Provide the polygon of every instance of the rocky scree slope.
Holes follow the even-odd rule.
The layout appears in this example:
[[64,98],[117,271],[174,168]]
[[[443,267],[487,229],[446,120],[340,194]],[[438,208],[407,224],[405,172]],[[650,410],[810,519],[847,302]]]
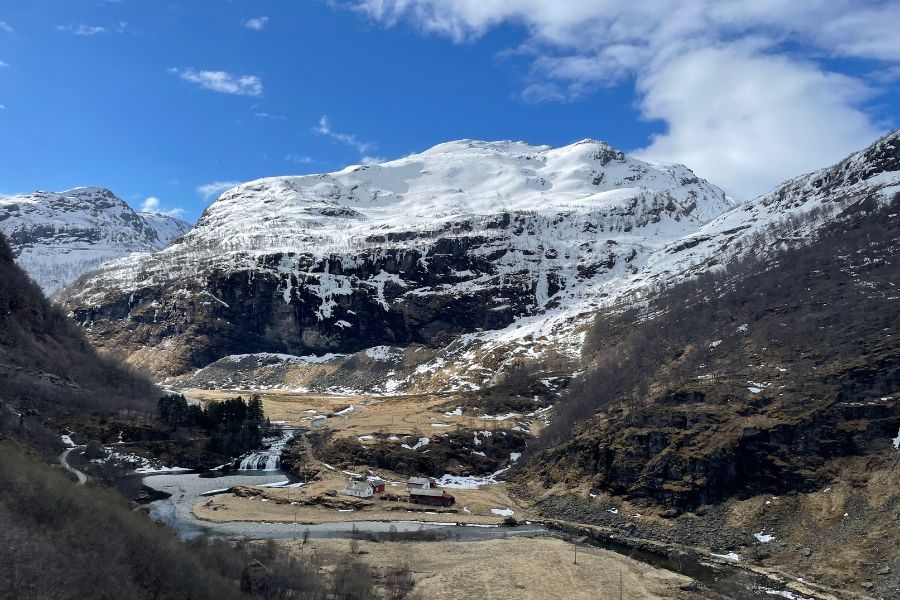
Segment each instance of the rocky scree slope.
[[195,229],[162,252],[115,261],[66,291],[64,303],[98,347],[124,347],[134,359],[158,373],[181,374],[229,355],[266,352],[300,355],[353,352],[380,345],[405,346],[413,342],[438,348],[492,331],[513,330],[521,319],[568,311],[575,300],[592,297],[597,285],[637,275],[652,257],[733,207],[722,191],[679,165],[657,165],[631,158],[601,142],[587,140],[562,148],[535,147],[515,142],[461,141],[441,144],[425,152],[380,165],[356,166],[331,174],[261,179],[230,189],[206,210]]
[[109,190],[91,187],[81,187],[59,193],[40,191],[28,194],[0,198],[0,231],[7,236],[17,262],[41,287],[46,294],[51,294],[68,285],[80,276],[110,260],[134,253],[159,250],[192,228],[187,222],[162,214],[136,212]]

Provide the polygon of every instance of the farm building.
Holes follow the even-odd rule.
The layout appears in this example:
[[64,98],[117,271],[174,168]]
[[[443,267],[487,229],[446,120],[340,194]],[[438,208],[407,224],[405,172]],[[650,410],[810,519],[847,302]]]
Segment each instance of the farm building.
[[455,503],[455,498],[442,489],[438,489],[431,487],[426,488],[414,488],[408,489],[411,503],[435,505],[440,506],[450,506]]
[[422,489],[432,489],[432,484],[430,480],[426,478],[418,477],[410,477],[405,487],[405,491],[410,492],[413,490]]
[[372,477],[367,480],[359,477],[353,477],[342,492],[346,495],[362,498],[370,498],[379,493],[383,493],[385,489],[385,481],[379,478]]
[[368,481],[357,479],[351,479],[343,491],[344,494],[351,496],[362,498],[372,498],[375,492],[372,484]]

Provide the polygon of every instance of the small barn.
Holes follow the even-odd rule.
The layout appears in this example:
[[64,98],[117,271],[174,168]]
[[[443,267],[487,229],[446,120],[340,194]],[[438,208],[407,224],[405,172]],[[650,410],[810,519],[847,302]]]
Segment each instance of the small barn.
[[346,495],[362,498],[370,498],[374,496],[375,491],[371,483],[367,481],[358,479],[351,479],[348,483],[343,492]]
[[379,478],[370,478],[368,481],[372,488],[374,493],[378,494],[379,493],[383,493],[385,490],[386,482]]
[[432,489],[432,484],[430,480],[426,478],[420,477],[410,477],[405,487],[405,491],[410,492],[413,490],[426,489]]
[[455,503],[455,498],[442,489],[438,489],[431,487],[426,488],[414,488],[408,489],[411,503],[449,507]]

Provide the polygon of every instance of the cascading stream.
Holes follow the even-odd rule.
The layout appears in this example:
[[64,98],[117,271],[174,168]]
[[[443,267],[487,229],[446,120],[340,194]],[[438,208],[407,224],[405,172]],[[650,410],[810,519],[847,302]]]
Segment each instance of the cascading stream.
[[295,434],[291,431],[285,431],[280,437],[268,438],[263,441],[270,443],[268,449],[253,452],[241,458],[239,465],[239,470],[250,470],[275,471],[280,468],[281,454],[283,449],[286,444]]

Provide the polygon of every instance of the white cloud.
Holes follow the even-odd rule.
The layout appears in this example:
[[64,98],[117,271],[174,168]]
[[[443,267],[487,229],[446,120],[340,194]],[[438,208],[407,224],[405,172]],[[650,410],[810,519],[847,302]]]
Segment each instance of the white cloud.
[[314,128],[314,132],[323,135],[330,137],[345,144],[356,148],[360,154],[364,154],[370,149],[374,148],[375,144],[370,142],[360,142],[355,134],[351,134],[335,132],[331,127],[329,118],[324,114],[320,119],[318,125]]
[[668,124],[667,132],[653,138],[649,146],[638,152],[642,157],[663,160],[677,159],[723,187],[737,198],[748,198],[771,188],[786,179],[835,162],[851,151],[868,145],[881,133],[866,114],[854,107],[869,95],[869,90],[857,80],[843,75],[826,72],[783,56],[760,54],[739,45],[719,48],[704,48],[682,55],[642,78],[639,83],[642,113],[649,118],[662,120]]
[[387,160],[383,157],[377,156],[362,156],[360,160],[360,164],[365,165],[370,165],[379,164],[384,162]]
[[200,87],[222,93],[258,97],[263,94],[263,84],[259,77],[251,75],[245,75],[237,76],[224,71],[197,71],[190,68],[185,69],[171,68],[167,72],[178,75],[181,79],[200,86]]
[[9,63],[7,63],[4,61],[0,60],[0,68],[4,68],[9,67]]
[[159,198],[150,196],[146,198],[142,203],[140,208],[140,212],[144,212],[160,214],[173,217],[179,217],[185,213],[184,209],[180,208],[163,208]]
[[55,30],[59,31],[71,33],[78,36],[91,36],[107,32],[103,26],[93,26],[81,24],[76,26],[77,25],[68,24],[70,25],[57,25]]
[[0,21],[0,31],[5,31],[3,32],[11,33],[14,31],[12,27],[7,23],[3,21]]
[[6,110],[6,106],[2,104],[0,104],[0,111],[4,111]]
[[260,16],[262,17],[252,18],[244,22],[244,26],[249,29],[257,31],[260,31],[265,28],[269,20],[269,16]]
[[203,198],[208,200],[213,197],[217,196],[226,191],[238,185],[243,182],[237,181],[216,181],[211,183],[205,184],[197,187],[196,190]]
[[303,155],[291,154],[287,154],[284,158],[286,162],[291,162],[297,164],[310,164],[315,162],[313,158],[308,156]]
[[653,2],[622,2],[618,0],[459,0],[353,0],[342,4],[388,27],[407,21],[422,32],[444,36],[458,43],[472,42],[500,25],[519,27],[524,33],[522,45],[501,55],[531,60],[531,71],[521,93],[527,102],[567,102],[585,98],[601,88],[633,81],[642,118],[663,121],[666,130],[637,152],[661,160],[684,162],[740,199],[763,192],[787,176],[826,165],[871,142],[881,129],[862,107],[876,92],[859,79],[827,70],[819,61],[830,56],[883,61],[881,71],[888,71],[900,58],[900,12],[893,3],[879,0],[753,0],[657,0]]
[[159,209],[160,205],[160,200],[155,197],[147,197],[143,202],[140,208],[140,212],[155,212]]

